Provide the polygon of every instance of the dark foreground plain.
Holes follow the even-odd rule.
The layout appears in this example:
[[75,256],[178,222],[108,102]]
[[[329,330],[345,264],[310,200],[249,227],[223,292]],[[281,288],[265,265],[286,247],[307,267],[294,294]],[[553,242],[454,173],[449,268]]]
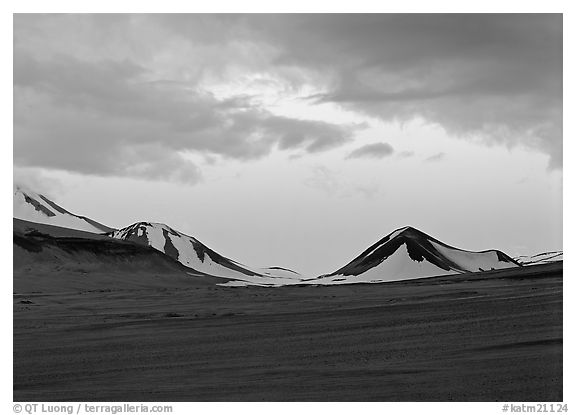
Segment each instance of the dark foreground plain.
[[128,275],[80,271],[44,274],[19,271],[14,276],[14,401],[453,401],[562,401],[562,263],[516,269],[382,284],[361,284],[342,286],[297,286],[278,288],[228,288],[211,285],[202,279],[147,273]]

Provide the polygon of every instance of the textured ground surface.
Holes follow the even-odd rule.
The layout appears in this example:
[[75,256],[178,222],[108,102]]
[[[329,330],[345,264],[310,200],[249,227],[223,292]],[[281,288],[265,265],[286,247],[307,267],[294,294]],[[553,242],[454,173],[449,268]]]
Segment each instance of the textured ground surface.
[[297,400],[302,401],[446,401],[451,400],[562,401],[562,262],[516,270],[415,280],[399,283],[324,287],[242,288],[217,287],[185,277],[148,273],[125,275],[86,270],[66,272],[20,270],[14,274],[14,401],[118,400],[129,401]]

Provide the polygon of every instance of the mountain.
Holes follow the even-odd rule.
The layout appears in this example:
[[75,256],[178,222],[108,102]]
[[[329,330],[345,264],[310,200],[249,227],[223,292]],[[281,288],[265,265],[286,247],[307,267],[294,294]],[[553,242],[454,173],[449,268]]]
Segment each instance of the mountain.
[[113,231],[114,229],[86,217],[74,214],[61,207],[42,194],[20,187],[15,187],[13,197],[13,217],[16,218],[33,222],[40,223],[96,233],[105,233]]
[[[562,253],[547,253],[529,257],[521,257],[516,261],[500,251],[494,250],[471,252],[452,247],[412,227],[400,228],[383,238],[345,266],[332,273],[312,279],[305,279],[297,272],[281,267],[260,268],[247,266],[217,253],[192,236],[187,235],[161,223],[138,222],[122,229],[117,230],[86,217],[73,214],[58,205],[42,194],[17,187],[14,192],[14,218],[59,227],[50,231],[59,234],[63,232],[66,239],[40,238],[43,245],[49,246],[47,253],[64,246],[68,261],[74,261],[75,252],[72,244],[77,243],[84,247],[91,245],[85,236],[72,237],[66,233],[73,229],[90,233],[101,239],[97,247],[111,248],[110,252],[124,252],[124,250],[113,244],[113,240],[129,242],[133,246],[143,246],[164,254],[182,265],[193,274],[222,278],[220,285],[240,286],[249,285],[275,286],[299,284],[335,284],[361,282],[381,282],[458,273],[474,272],[548,262],[561,257]],[[15,232],[15,240],[22,243],[19,248],[30,247],[37,250],[37,238],[32,234],[23,237]],[[120,261],[127,258],[127,254],[121,254]],[[87,255],[87,250],[83,248],[82,255]],[[40,256],[32,255],[31,260]],[[64,255],[59,250],[57,255]]]
[[50,225],[37,223],[13,218],[14,268],[33,268],[48,264],[57,265],[61,268],[67,268],[70,264],[73,268],[79,264],[107,267],[111,269],[156,269],[161,271],[174,270],[184,271],[188,270],[177,262],[149,247],[144,247],[135,243],[113,239],[105,235]]
[[154,249],[131,242],[114,239],[105,235],[25,221],[13,218],[13,287],[15,293],[30,292],[63,292],[93,290],[103,290],[110,291],[148,287],[156,287],[163,289],[174,287],[213,286],[216,278],[194,272],[173,259]]
[[263,285],[282,285],[286,283],[293,283],[300,280],[300,274],[284,268],[274,267],[261,269],[249,267],[221,255],[206,246],[195,238],[182,233],[164,224],[147,222],[138,222],[122,229],[113,231],[107,234],[113,238],[125,240],[152,247],[178,261],[185,266],[199,272],[211,275],[244,282],[236,285],[247,285],[243,283]]
[[525,266],[528,265],[533,265],[549,263],[560,261],[563,261],[563,251],[552,251],[529,256],[525,255],[519,256],[514,258],[517,262]]
[[465,251],[448,245],[414,228],[408,226],[396,230],[380,240],[346,265],[333,273],[321,276],[308,282],[327,284],[362,282],[380,282],[450,274],[482,271],[522,266],[501,251],[493,250],[478,252]]

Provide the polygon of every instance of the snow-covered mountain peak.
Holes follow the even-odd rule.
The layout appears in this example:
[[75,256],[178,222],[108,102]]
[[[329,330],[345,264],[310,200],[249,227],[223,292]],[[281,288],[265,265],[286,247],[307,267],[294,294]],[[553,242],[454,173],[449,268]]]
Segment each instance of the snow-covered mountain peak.
[[175,259],[187,267],[202,273],[251,283],[271,285],[280,285],[284,282],[300,281],[300,274],[293,271],[275,267],[263,269],[249,267],[219,254],[202,243],[195,238],[178,231],[163,223],[143,222],[138,222],[126,227],[109,233],[110,237],[131,241],[154,248]]
[[179,236],[185,236],[184,234],[175,230],[169,226],[163,223],[154,222],[140,221],[121,229],[117,230],[113,233],[115,237],[122,235],[128,235],[134,233],[138,234],[140,236],[149,230],[154,231],[166,231]]
[[465,251],[448,245],[411,226],[405,226],[390,233],[374,244],[345,266],[330,274],[319,277],[319,281],[326,283],[391,281],[396,280],[457,273],[476,272],[504,268],[520,266],[516,261],[500,251],[492,250],[477,252]]
[[114,229],[95,221],[87,217],[74,214],[61,207],[44,195],[20,185],[15,185],[13,192],[13,217],[19,219],[40,223],[69,228],[95,233],[107,233]]

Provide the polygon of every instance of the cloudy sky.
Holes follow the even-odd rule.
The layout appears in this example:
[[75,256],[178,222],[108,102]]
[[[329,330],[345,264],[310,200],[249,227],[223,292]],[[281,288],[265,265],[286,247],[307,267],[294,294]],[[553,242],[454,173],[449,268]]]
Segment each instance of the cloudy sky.
[[163,222],[195,237],[222,254],[247,264],[286,266],[311,275],[335,270],[381,237],[401,226],[412,225],[447,243],[469,250],[501,249],[512,255],[562,249],[562,15],[345,15],[14,15],[14,180],[49,194],[65,208],[118,228],[140,220]]

